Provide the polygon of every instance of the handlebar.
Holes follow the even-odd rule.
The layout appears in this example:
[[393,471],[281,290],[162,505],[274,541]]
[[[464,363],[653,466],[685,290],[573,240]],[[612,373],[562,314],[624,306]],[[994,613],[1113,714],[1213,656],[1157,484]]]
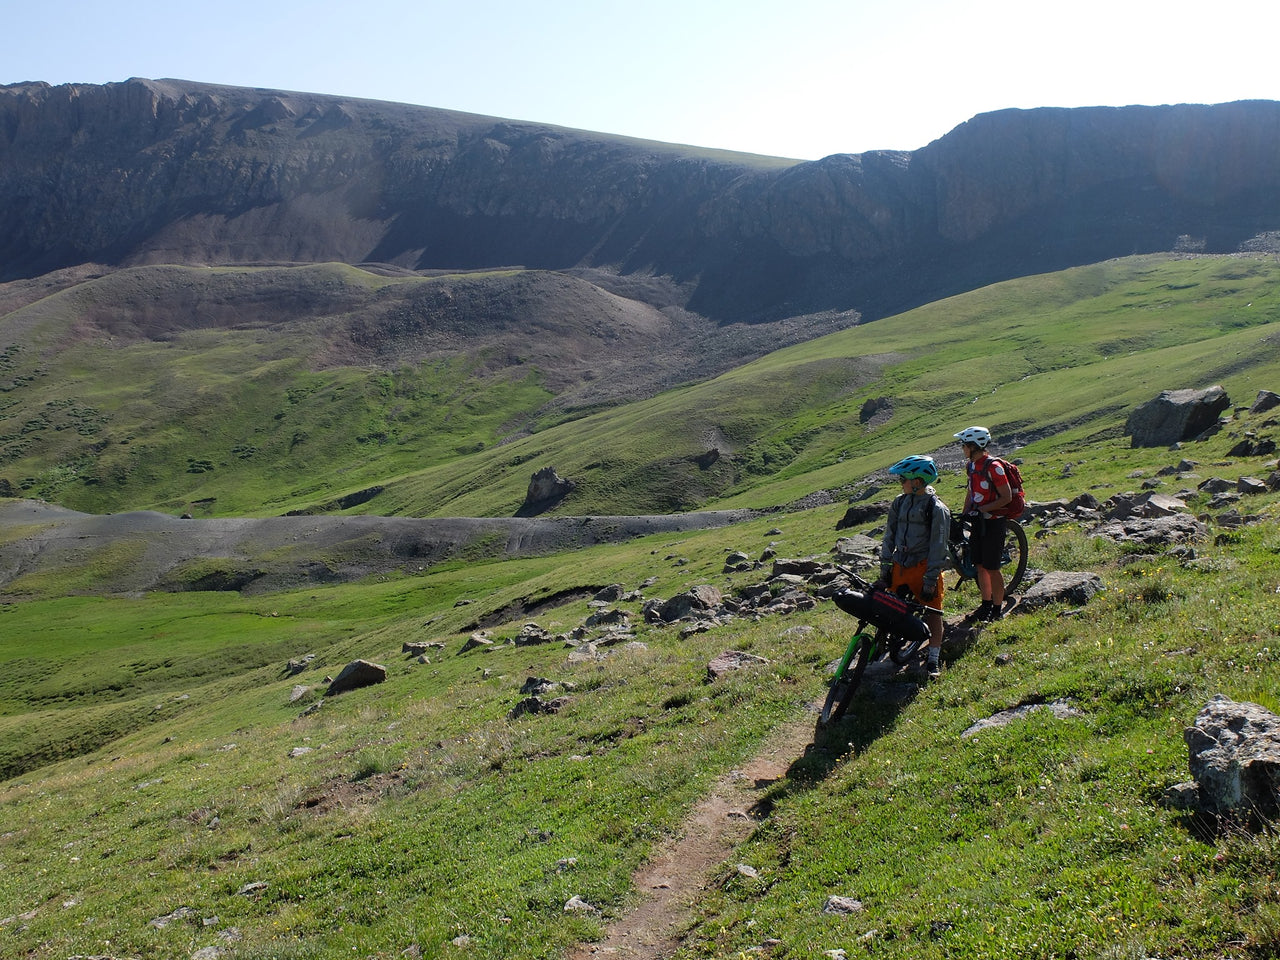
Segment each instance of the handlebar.
[[[889,588],[877,588],[875,584],[867,581],[855,571],[840,564],[835,564],[836,569],[851,579],[858,588],[864,592],[876,589],[884,589],[887,593]],[[896,593],[900,598],[911,607],[922,612],[937,612],[936,608],[931,608],[920,602],[913,596]]]

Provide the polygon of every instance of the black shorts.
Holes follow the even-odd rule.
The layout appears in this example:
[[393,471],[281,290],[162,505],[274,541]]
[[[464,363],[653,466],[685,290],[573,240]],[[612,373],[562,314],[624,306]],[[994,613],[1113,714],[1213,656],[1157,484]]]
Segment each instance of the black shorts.
[[970,541],[972,556],[976,565],[989,570],[999,570],[1002,565],[1007,527],[1006,518],[1000,517],[983,518],[978,517],[973,520]]

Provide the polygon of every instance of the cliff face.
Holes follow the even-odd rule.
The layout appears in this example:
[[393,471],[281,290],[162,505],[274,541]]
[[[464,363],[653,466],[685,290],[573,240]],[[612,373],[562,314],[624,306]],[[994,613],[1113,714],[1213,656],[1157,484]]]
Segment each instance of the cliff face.
[[1004,111],[977,117],[919,151],[835,156],[802,165],[411,106],[295,93],[137,79],[103,86],[23,84],[0,88],[0,282],[81,263],[384,262],[414,269],[513,266],[667,275],[691,291],[690,308],[719,320],[767,319],[825,309],[860,310],[866,318],[1007,277],[1134,253],[1173,249],[1182,235],[1209,252],[1231,252],[1257,234],[1280,227],[1280,104],[1261,101],[1221,105]]

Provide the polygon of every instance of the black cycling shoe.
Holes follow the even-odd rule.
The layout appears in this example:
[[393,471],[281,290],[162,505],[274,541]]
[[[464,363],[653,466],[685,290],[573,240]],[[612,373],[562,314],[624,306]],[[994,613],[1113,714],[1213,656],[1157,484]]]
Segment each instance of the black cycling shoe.
[[975,610],[964,618],[968,621],[987,621],[993,608],[993,604],[989,601],[984,600]]

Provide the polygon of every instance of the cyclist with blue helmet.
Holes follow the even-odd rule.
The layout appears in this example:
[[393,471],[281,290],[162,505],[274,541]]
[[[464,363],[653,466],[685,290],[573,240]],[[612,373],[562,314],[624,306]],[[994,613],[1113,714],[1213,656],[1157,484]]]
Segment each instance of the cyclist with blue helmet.
[[931,634],[927,657],[928,670],[932,676],[938,673],[943,627],[941,610],[944,593],[942,574],[949,561],[948,542],[950,527],[950,511],[938,497],[932,485],[938,478],[937,466],[931,457],[917,455],[904,458],[889,468],[889,473],[901,480],[902,492],[890,505],[881,548],[881,567],[880,584],[892,590],[905,586],[921,602],[931,609],[925,618]]

